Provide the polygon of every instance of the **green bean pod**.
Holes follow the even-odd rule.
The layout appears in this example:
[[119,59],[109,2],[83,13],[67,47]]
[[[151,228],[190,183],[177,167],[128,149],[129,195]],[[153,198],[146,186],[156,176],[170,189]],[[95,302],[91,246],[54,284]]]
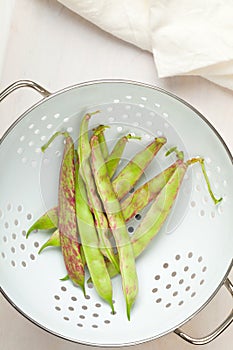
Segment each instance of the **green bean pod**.
[[141,140],[141,137],[134,136],[130,134],[129,134],[120,138],[116,143],[113,149],[107,158],[105,158],[106,160],[106,164],[110,179],[111,178],[113,177],[115,173],[117,168],[120,161],[126,145],[129,140],[134,139]]
[[90,160],[91,150],[88,135],[88,127],[89,121],[93,113],[91,114],[86,114],[83,118],[80,128],[80,135],[78,145],[78,152],[80,168],[80,173],[82,177],[86,187],[88,201],[95,218],[95,222],[99,239],[99,246],[102,252],[115,266],[119,272],[119,265],[117,261],[110,241],[108,237],[109,229],[108,223],[103,210],[101,202],[97,194],[96,189],[95,183],[92,172],[89,160]]
[[102,125],[100,125],[100,126],[94,129],[93,128],[94,133],[98,132],[98,137],[101,149],[102,152],[105,160],[107,160],[108,156],[109,156],[109,152],[105,137],[104,132],[105,129],[109,127],[107,126],[103,126],[102,130],[98,131],[99,129]]
[[127,316],[130,320],[130,310],[135,301],[138,291],[138,282],[133,251],[128,234],[123,215],[121,211],[121,207],[113,188],[104,159],[99,146],[98,137],[99,136],[93,135],[90,142],[91,144],[91,152],[92,168],[97,189],[105,210],[111,230],[115,240],[119,258],[121,277],[122,275],[122,285],[126,303]]
[[111,307],[113,312],[114,312],[112,297],[112,289],[111,280],[108,273],[104,258],[99,248],[99,243],[94,221],[93,216],[88,205],[86,190],[82,179],[78,172],[78,165],[76,168],[76,209],[79,232],[86,263],[93,283],[96,290],[100,297],[107,301]]
[[[168,216],[175,201],[184,177],[187,167],[187,165],[181,160],[179,160],[179,164],[173,174],[170,178],[167,183],[162,189],[157,196],[143,219],[131,237],[131,242],[135,258],[136,258],[144,251],[151,241],[158,233],[165,221]],[[113,265],[109,263],[107,265],[110,277],[113,277],[118,274]]]
[[159,138],[156,138],[144,149],[136,154],[129,162],[121,171],[113,181],[113,186],[115,193],[117,193],[119,199],[123,198],[130,190],[139,179],[142,175],[146,167],[149,165],[163,145],[166,143],[166,139],[163,137]]
[[84,283],[84,267],[80,252],[80,246],[78,240],[78,230],[76,218],[75,193],[75,171],[74,156],[75,158],[74,144],[72,139],[67,132],[62,133],[57,131],[42,148],[43,152],[58,135],[63,135],[65,138],[65,144],[60,172],[58,195],[58,225],[60,242],[64,261],[68,274],[73,283],[81,287],[85,294]]
[[41,247],[38,252],[39,255],[45,248],[50,247],[60,247],[60,240],[59,231],[58,229],[54,231],[50,237]]
[[132,193],[126,198],[121,202],[122,211],[125,219],[127,221],[129,220],[143,209],[153,200],[154,200],[161,190],[167,183],[170,178],[176,169],[180,162],[178,159],[177,161],[170,166],[162,172],[157,175],[137,189],[134,193]]
[[44,214],[31,226],[27,232],[26,237],[27,238],[32,231],[39,230],[48,230],[53,229],[58,227],[58,222],[57,207],[55,207],[49,210]]

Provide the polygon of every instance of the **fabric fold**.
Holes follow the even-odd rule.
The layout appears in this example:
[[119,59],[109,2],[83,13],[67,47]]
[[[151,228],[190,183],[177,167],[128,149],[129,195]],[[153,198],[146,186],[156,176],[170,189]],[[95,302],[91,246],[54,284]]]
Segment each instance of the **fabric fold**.
[[57,0],[62,4],[111,34],[140,48],[152,52],[159,77],[163,78],[178,75],[199,75],[227,88],[233,89],[233,23],[232,19],[233,9],[233,0],[162,0]]

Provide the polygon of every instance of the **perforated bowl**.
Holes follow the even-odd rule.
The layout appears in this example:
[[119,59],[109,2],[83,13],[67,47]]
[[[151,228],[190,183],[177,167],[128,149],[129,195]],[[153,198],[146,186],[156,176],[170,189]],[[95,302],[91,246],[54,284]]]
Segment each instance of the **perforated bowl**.
[[[103,346],[115,346],[132,345],[154,339],[173,331],[193,344],[204,344],[215,338],[233,321],[233,311],[213,333],[202,339],[195,339],[184,334],[178,327],[188,321],[210,301],[223,284],[233,293],[231,284],[227,277],[232,266],[232,249],[233,245],[232,224],[233,182],[232,159],[229,151],[218,133],[201,114],[185,102],[164,90],[143,84],[125,81],[98,81],[77,85],[52,94],[31,81],[20,81],[7,88],[0,96],[0,101],[17,88],[25,86],[32,87],[46,97],[19,117],[1,139],[0,152],[0,163],[5,165],[1,167],[0,180],[0,284],[2,293],[18,311],[42,328],[65,339],[84,344]],[[224,198],[218,206],[213,206],[198,164],[188,170],[174,208],[162,229],[136,263],[139,281],[139,294],[131,315],[131,321],[127,320],[119,276],[113,279],[114,300],[116,313],[112,314],[109,306],[100,299],[91,284],[87,286],[87,295],[85,299],[80,289],[68,281],[64,282],[60,280],[66,273],[60,249],[49,249],[38,257],[38,249],[48,237],[44,232],[33,233],[27,241],[25,235],[32,222],[50,208],[57,205],[57,187],[63,144],[62,139],[57,139],[45,154],[41,154],[41,147],[56,130],[67,130],[76,140],[81,118],[85,112],[97,110],[102,111],[90,122],[90,128],[99,123],[109,125],[106,135],[110,147],[117,138],[130,132],[142,137],[141,141],[129,142],[124,155],[125,161],[151,141],[153,137],[165,135],[168,140],[166,147],[162,149],[143,175],[141,182],[152,177],[174,161],[172,157],[164,157],[165,149],[175,145],[185,152],[186,159],[199,155],[205,158],[209,177],[216,195]],[[131,234],[145,214],[145,210],[127,224]]]

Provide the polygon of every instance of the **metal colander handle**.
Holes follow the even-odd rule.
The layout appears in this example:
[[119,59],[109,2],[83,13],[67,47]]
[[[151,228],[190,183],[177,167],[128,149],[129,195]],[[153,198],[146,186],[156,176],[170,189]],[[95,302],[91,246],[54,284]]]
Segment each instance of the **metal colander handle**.
[[31,88],[35,90],[40,93],[43,97],[47,97],[51,95],[51,93],[44,88],[38,84],[30,80],[20,80],[15,82],[9,86],[4,90],[0,93],[0,102],[4,100],[7,96],[16,90],[22,88],[26,87]]
[[[180,329],[179,328],[174,331],[176,334],[186,341],[194,345],[204,345],[208,343],[209,343],[215,339],[232,323],[233,319],[233,308],[230,313],[226,319],[212,332],[208,335],[204,337],[200,338],[195,338],[190,336],[185,333]],[[232,297],[233,295],[233,286],[230,280],[228,279],[227,279],[224,284],[224,285],[230,293]]]

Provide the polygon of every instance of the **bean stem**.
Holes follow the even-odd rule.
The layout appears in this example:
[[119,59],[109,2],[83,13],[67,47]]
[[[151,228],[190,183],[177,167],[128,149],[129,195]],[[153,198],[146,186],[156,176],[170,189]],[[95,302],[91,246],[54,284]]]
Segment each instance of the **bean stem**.
[[190,165],[196,163],[200,163],[203,175],[207,185],[208,191],[215,205],[221,202],[223,198],[221,197],[218,199],[215,197],[211,188],[211,186],[206,170],[203,158],[192,158],[192,159],[187,161],[187,164]]

